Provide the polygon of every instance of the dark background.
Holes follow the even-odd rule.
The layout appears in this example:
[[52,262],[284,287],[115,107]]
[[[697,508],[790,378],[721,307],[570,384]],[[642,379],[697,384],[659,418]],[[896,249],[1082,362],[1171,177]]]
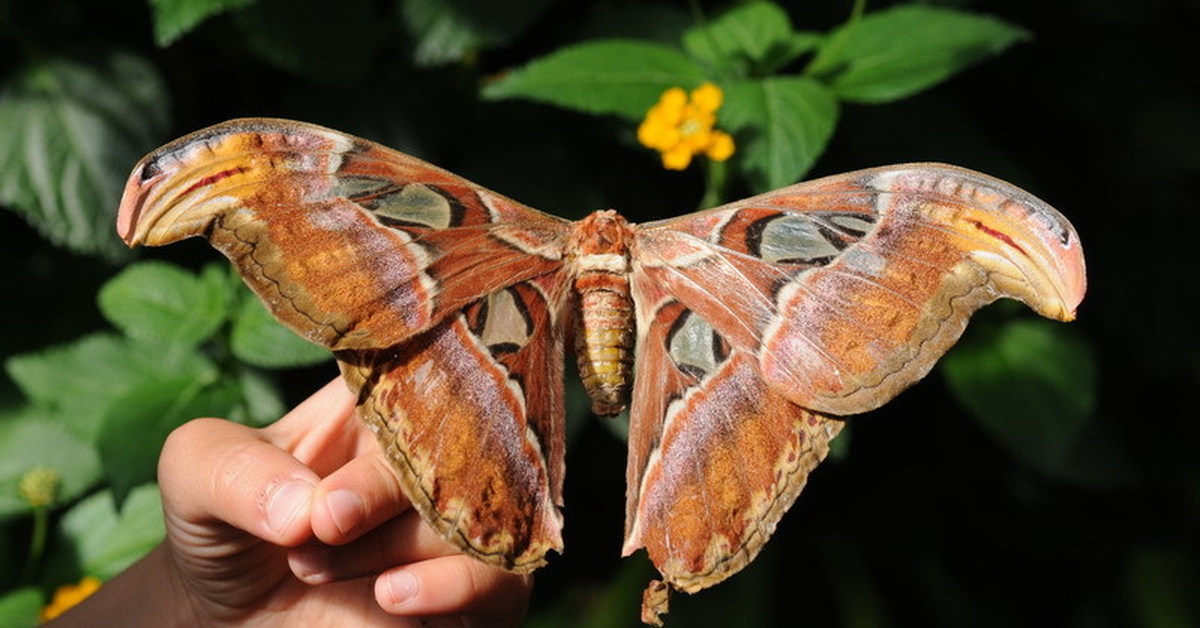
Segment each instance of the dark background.
[[[938,372],[885,408],[855,420],[847,453],[819,469],[758,560],[747,571],[712,591],[676,601],[672,625],[764,625],[1185,626],[1200,623],[1200,434],[1192,401],[1200,374],[1196,319],[1196,196],[1200,166],[1200,61],[1196,34],[1200,3],[1162,0],[995,1],[950,3],[1028,28],[1033,38],[925,93],[885,106],[845,105],[833,141],[810,177],[894,162],[932,160],[961,164],[1014,182],[1053,204],[1071,219],[1085,244],[1090,290],[1073,325],[1093,347],[1100,374],[1096,426],[1115,446],[1106,457],[1108,472],[1084,481],[1049,477],[1003,451],[952,400]],[[416,154],[535,207],[574,218],[599,207],[614,207],[635,220],[690,211],[703,191],[699,173],[664,173],[651,153],[631,146],[624,123],[521,102],[483,103],[475,97],[481,78],[590,35],[609,3],[554,2],[522,38],[460,65],[414,69],[403,38],[394,31],[368,68],[341,79],[316,80],[273,68],[240,42],[229,17],[219,17],[165,50],[153,47],[148,9],[141,2],[67,3],[9,2],[0,5],[31,36],[68,48],[92,38],[114,40],[151,58],[166,77],[171,96],[172,137],[233,116],[266,115],[304,119],[361,134]],[[624,445],[592,418],[569,445],[565,553],[539,574],[531,617],[548,625],[620,611],[632,619],[648,567],[619,561],[624,489]],[[95,286],[119,269],[54,248],[12,213],[0,213],[0,255],[4,255],[1,353],[8,355],[63,341],[103,324],[94,305]],[[797,2],[788,7],[797,28],[825,30],[845,19],[846,4]],[[290,399],[299,400],[334,371],[329,367],[286,374]],[[217,256],[194,243],[167,255],[194,264]],[[0,73],[13,69],[16,47],[0,41]],[[382,1],[371,6],[385,16],[392,7]]]

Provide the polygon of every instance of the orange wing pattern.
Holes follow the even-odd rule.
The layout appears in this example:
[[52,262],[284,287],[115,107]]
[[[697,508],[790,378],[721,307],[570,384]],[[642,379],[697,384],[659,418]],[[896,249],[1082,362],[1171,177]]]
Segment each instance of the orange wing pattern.
[[653,582],[645,597],[644,617],[655,622],[671,588],[692,592],[722,581],[752,561],[825,455],[845,416],[876,408],[925,375],[961,334],[972,311],[1000,297],[1019,298],[1044,316],[1071,321],[1085,291],[1084,259],[1075,231],[1053,207],[1006,183],[968,170],[933,163],[870,169],[796,185],[703,212],[638,226],[607,209],[575,224],[535,211],[415,158],[329,129],[284,120],[250,119],[217,125],[163,146],[134,167],[121,206],[117,229],[127,243],[157,245],[201,235],[230,258],[277,318],[304,336],[335,351],[346,380],[360,395],[359,414],[375,432],[406,493],[428,523],[471,556],[514,571],[529,571],[543,564],[548,549],[562,550],[563,408],[563,345],[573,341],[597,411],[614,413],[629,400],[629,357],[634,352],[624,553],[645,547],[669,586]]
[[1000,297],[1020,298],[1044,316],[1071,321],[1086,287],[1080,242],[1068,222],[1053,208],[1009,184],[964,169],[936,164],[913,164],[860,171],[801,184],[692,215],[641,226],[635,233],[633,283],[639,333],[630,438],[625,554],[644,546],[671,586],[691,592],[723,580],[753,559],[824,454],[841,424],[825,416],[841,416],[873,410],[925,375],[962,333],[971,312]]
[[570,223],[523,206],[410,156],[328,129],[290,121],[253,119],[228,122],[174,141],[143,159],[132,172],[119,213],[118,231],[129,244],[159,245],[201,235],[235,262],[245,280],[278,319],[306,338],[335,350],[347,382],[360,394],[359,414],[374,431],[413,504],[430,524],[472,556],[520,572],[541,566],[547,549],[561,549],[561,490],[563,471],[562,320],[567,302],[561,258]]
[[227,122],[176,140],[147,156],[136,166],[126,186],[118,220],[118,232],[128,244],[165,245],[190,236],[204,236],[236,264],[244,278],[281,322],[312,341],[334,349],[387,347],[411,337],[492,291],[558,270],[569,223],[521,205],[417,159],[367,141],[312,125],[282,120],[252,119]]

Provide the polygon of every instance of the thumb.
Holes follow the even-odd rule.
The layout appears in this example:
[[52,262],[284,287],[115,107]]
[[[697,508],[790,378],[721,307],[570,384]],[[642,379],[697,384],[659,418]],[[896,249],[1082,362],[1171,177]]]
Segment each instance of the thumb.
[[311,495],[319,480],[316,474],[288,453],[263,439],[259,432],[245,426],[219,419],[195,419],[174,430],[166,441],[159,461],[158,474],[168,523],[198,536],[209,536],[210,528],[223,528],[227,524],[274,545],[290,547],[299,545],[311,537],[309,518]]

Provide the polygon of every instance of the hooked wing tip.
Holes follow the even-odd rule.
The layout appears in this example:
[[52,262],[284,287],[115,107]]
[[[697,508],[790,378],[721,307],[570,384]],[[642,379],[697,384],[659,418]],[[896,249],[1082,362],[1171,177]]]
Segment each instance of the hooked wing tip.
[[1059,314],[1056,318],[1065,322],[1069,322],[1075,319],[1078,308],[1082,302],[1087,290],[1087,283],[1085,259],[1077,236],[1072,232],[1071,242],[1064,248],[1058,251],[1057,259],[1055,264],[1058,268],[1057,279],[1057,289],[1061,307]]
[[144,239],[144,233],[139,233],[138,225],[146,195],[147,189],[159,179],[162,173],[156,165],[156,160],[149,156],[135,166],[127,180],[119,207],[116,225],[117,233],[126,244],[131,247],[141,244]]

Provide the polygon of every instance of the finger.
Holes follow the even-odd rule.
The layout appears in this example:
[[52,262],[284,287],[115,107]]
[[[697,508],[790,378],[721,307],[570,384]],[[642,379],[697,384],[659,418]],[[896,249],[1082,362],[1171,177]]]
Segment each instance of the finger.
[[276,545],[295,546],[310,538],[309,514],[311,495],[318,481],[317,475],[287,453],[263,439],[258,431],[220,419],[195,419],[174,430],[165,443],[159,460],[158,475],[166,511],[171,523],[198,534],[214,522],[226,523]]
[[317,473],[322,475],[331,471],[356,453],[362,431],[354,416],[354,409],[357,398],[347,387],[341,377],[336,377],[277,421],[261,430],[264,438],[311,467],[317,467],[313,463],[322,461],[332,467],[327,469],[313,468]]
[[371,447],[370,451],[351,460],[322,480],[315,493],[311,518],[313,532],[322,542],[332,545],[342,545],[357,539],[363,534],[409,509],[411,505],[402,488],[396,473],[377,447]]
[[532,576],[527,574],[514,574],[480,562],[464,555],[459,554],[436,558],[394,569],[384,573],[375,582],[375,599],[386,612],[404,616],[433,615],[466,615],[483,624],[517,624],[524,615],[532,585]]
[[447,541],[425,523],[416,511],[410,510],[348,544],[335,548],[318,542],[311,542],[289,552],[289,564],[294,574],[303,581],[313,585],[352,579],[376,574],[397,566],[460,553],[459,549]]

